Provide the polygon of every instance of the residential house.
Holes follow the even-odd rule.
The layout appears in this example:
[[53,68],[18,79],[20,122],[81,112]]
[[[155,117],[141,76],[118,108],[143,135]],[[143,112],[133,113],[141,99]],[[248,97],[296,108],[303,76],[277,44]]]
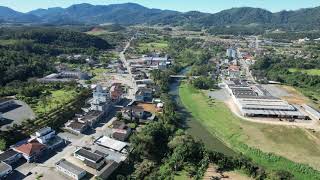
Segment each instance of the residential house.
[[70,177],[73,179],[78,180],[82,179],[86,174],[86,171],[79,167],[71,163],[64,159],[63,159],[56,163],[56,169],[61,172]]
[[151,102],[153,97],[153,93],[152,89],[146,88],[141,88],[140,90],[139,88],[135,95],[135,100],[141,102]]
[[17,152],[22,154],[22,155],[28,162],[32,162],[37,161],[38,158],[44,153],[47,148],[47,146],[38,142],[37,140],[33,140],[29,142],[28,142],[16,147],[13,147],[13,150]]
[[116,103],[120,101],[122,99],[123,95],[123,91],[122,87],[120,83],[115,83],[115,85],[114,83],[110,89],[110,96],[112,101]]
[[122,141],[126,141],[129,136],[130,136],[131,132],[131,128],[128,126],[122,121],[114,121],[112,124],[112,137],[117,140]]

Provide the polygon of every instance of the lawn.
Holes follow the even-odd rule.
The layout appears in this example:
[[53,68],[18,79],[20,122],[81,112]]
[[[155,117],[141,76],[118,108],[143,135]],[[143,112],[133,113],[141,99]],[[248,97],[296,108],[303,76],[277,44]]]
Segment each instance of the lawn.
[[320,69],[304,69],[290,68],[289,71],[292,72],[301,72],[305,73],[309,75],[320,76]]
[[62,90],[51,91],[50,93],[52,93],[49,95],[45,97],[47,98],[40,98],[39,101],[34,108],[36,113],[45,113],[51,111],[51,110],[56,108],[63,104],[68,102],[72,100],[76,96],[76,92],[73,90],[66,90],[62,89]]
[[[309,164],[315,168],[320,169],[320,152],[319,139],[315,139],[308,134],[302,129],[290,127],[269,125],[257,123],[253,123],[242,120],[234,115],[232,113],[222,101],[211,100],[203,93],[195,89],[189,85],[184,84],[180,86],[179,92],[181,100],[184,106],[191,112],[194,117],[206,127],[208,131],[221,139],[236,151],[241,152],[269,170],[287,170],[294,174],[297,179],[311,179],[316,177],[320,178],[320,174],[307,166],[292,162],[292,161]],[[271,154],[267,154],[270,152],[288,158],[287,159]]]

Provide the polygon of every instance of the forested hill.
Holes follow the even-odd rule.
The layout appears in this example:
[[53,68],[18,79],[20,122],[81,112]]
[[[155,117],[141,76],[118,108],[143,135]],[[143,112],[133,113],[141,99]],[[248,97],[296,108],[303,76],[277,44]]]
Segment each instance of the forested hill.
[[2,28],[0,31],[0,87],[15,80],[24,81],[31,77],[41,77],[47,74],[54,72],[54,68],[53,64],[56,60],[56,55],[67,53],[79,53],[90,54],[98,51],[107,49],[111,47],[109,43],[104,40],[97,37],[78,32],[76,32],[64,29],[44,28]]
[[137,4],[131,3],[127,3],[123,4],[103,5],[80,4],[71,6],[67,8],[60,8],[38,9],[25,14],[3,7],[0,8],[0,21],[13,23],[22,22],[36,23],[61,24],[90,24],[113,23],[124,24],[128,25],[135,24],[151,24],[190,25],[204,27],[236,25],[261,25],[274,28],[281,27],[291,29],[319,29],[320,21],[320,7],[304,9],[293,11],[284,11],[273,13],[263,9],[246,7],[229,9],[214,14],[204,13],[194,11],[185,13],[174,11],[147,8]]

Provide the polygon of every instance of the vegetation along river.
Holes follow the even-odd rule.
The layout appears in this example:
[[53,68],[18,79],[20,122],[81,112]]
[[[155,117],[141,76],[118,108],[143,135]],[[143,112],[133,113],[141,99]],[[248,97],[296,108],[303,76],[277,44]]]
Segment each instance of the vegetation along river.
[[[175,101],[178,107],[178,112],[180,117],[184,118],[186,123],[186,131],[192,136],[196,139],[200,140],[205,144],[208,149],[215,151],[220,152],[226,155],[230,155],[231,156],[236,154],[236,153],[215,136],[208,131],[200,122],[194,119],[194,118],[183,105],[181,102],[179,94],[179,86],[181,81],[180,80],[176,80],[170,84],[170,93],[174,98]],[[187,68],[182,71],[181,71],[180,75],[184,75],[188,72],[189,68]]]

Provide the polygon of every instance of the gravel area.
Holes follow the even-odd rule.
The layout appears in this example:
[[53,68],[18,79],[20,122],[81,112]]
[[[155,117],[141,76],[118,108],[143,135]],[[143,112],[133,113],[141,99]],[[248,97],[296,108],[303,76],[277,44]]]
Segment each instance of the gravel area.
[[264,87],[271,95],[279,98],[282,97],[290,96],[292,95],[285,90],[276,86],[277,85],[262,85],[262,87]]

